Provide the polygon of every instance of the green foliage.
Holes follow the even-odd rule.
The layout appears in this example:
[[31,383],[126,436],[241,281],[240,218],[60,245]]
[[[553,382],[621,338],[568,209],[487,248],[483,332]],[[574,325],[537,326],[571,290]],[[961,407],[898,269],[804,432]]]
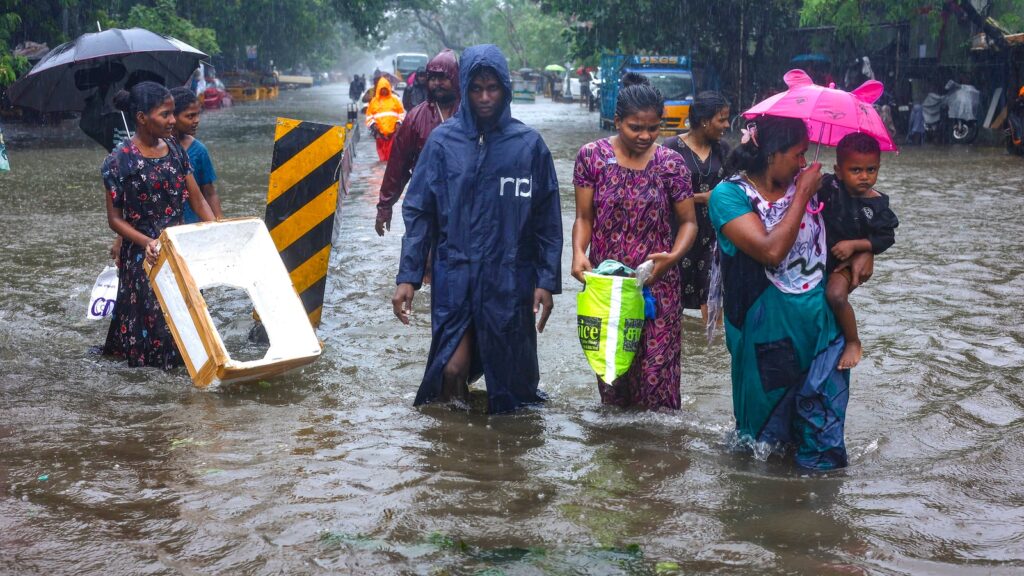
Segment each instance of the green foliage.
[[598,3],[585,0],[543,0],[544,9],[562,14],[570,24],[571,55],[584,62],[594,63],[599,54],[609,52],[628,54],[687,54],[708,71],[706,86],[713,86],[714,77],[720,78],[720,87],[732,98],[742,97],[745,103],[747,95],[740,95],[740,86],[775,84],[783,71],[768,63],[786,62],[772,56],[788,49],[798,22],[800,0],[740,0],[725,2],[708,2],[704,0],[677,0],[673,2],[658,0],[606,0]]
[[[804,0],[800,13],[801,24],[805,26],[836,26],[837,35],[841,38],[857,41],[865,38],[871,26],[883,23],[900,22],[922,17],[928,19],[934,31],[938,31],[943,10],[950,4],[963,4],[966,0],[951,3],[946,0]],[[995,18],[1011,32],[1024,32],[1024,0],[996,0],[991,2],[989,15]]]
[[174,37],[195,47],[211,55],[221,52],[216,39],[216,33],[213,29],[196,27],[192,22],[177,15],[176,0],[157,0],[152,7],[140,4],[134,6],[129,10],[125,23],[125,27],[140,27],[161,34]]
[[932,20],[932,24],[937,24],[946,0],[805,0],[800,11],[800,23],[805,26],[835,26],[837,35],[841,38],[852,40],[863,40],[871,27],[881,23],[898,22],[922,15]]
[[30,69],[30,64],[28,60],[22,57],[15,56],[5,49],[0,49],[0,87],[7,86],[11,84],[22,74]]
[[10,37],[22,21],[18,13],[0,13],[0,87],[8,86],[15,81],[18,76],[29,69],[29,61],[22,57],[17,57],[12,54],[8,46]]
[[1011,33],[1017,33],[1024,32],[1024,0],[997,0],[993,2],[993,8],[990,15],[1006,30]]
[[415,0],[399,2],[402,8],[392,27],[395,31],[388,37],[391,43],[416,46],[432,54],[444,47],[459,51],[473,44],[490,43],[498,45],[507,56],[513,68],[528,67],[538,68],[551,63],[564,63],[568,52],[562,33],[566,28],[565,20],[558,14],[542,12],[540,2],[533,0],[442,0],[435,2],[423,2]]

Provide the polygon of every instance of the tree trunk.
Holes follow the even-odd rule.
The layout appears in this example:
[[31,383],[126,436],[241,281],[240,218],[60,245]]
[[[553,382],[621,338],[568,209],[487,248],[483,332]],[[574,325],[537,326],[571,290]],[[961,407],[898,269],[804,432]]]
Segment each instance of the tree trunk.
[[423,14],[419,9],[413,9],[414,16],[421,26],[436,36],[443,46],[457,52],[460,52],[465,49],[465,46],[450,39],[441,23],[435,19]]

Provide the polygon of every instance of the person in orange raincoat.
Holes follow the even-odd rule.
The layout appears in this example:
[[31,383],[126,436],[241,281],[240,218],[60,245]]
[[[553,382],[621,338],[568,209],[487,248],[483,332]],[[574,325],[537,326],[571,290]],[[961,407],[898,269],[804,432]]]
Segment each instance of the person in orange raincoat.
[[374,135],[380,161],[387,163],[398,126],[404,119],[405,113],[401,100],[394,95],[390,83],[386,77],[382,76],[377,82],[374,96],[369,103],[366,114],[366,125]]

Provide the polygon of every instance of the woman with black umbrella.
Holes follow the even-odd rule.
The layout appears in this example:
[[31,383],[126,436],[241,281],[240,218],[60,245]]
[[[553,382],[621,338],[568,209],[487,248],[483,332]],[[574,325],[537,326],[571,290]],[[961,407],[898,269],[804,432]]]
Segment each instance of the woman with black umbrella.
[[114,95],[114,106],[134,118],[136,129],[134,136],[123,141],[104,161],[101,172],[106,190],[106,208],[109,226],[123,239],[119,251],[119,284],[116,302],[103,353],[127,359],[130,366],[156,366],[167,369],[180,365],[181,359],[149,282],[144,266],[144,260],[154,263],[160,248],[157,239],[165,227],[181,224],[186,201],[203,221],[214,220],[214,215],[194,179],[187,154],[172,136],[175,123],[173,98],[166,88],[154,82],[140,82],[128,92],[123,90]]

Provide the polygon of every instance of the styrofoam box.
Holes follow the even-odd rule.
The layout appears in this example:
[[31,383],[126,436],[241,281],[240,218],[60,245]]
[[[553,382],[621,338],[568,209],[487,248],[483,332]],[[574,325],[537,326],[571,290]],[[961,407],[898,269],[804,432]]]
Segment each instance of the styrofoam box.
[[[256,217],[169,227],[160,236],[160,252],[156,263],[148,270],[150,281],[194,384],[199,387],[267,378],[312,362],[320,355],[322,348],[264,222]],[[200,290],[214,286],[228,286],[246,290],[271,342],[263,359],[239,362],[231,358],[216,328]]]

